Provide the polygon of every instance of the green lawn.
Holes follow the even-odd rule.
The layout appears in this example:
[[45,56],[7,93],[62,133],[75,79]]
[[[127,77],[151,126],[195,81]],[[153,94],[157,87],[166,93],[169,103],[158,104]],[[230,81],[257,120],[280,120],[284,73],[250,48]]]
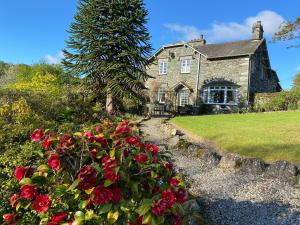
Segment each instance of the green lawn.
[[197,137],[201,137],[205,139],[210,140],[217,144],[222,150],[238,153],[243,156],[260,157],[269,162],[279,160],[286,160],[300,164],[300,111],[295,111],[291,112],[254,113],[246,114],[235,114],[217,115],[182,117],[177,117],[171,120],[171,122],[187,131]]

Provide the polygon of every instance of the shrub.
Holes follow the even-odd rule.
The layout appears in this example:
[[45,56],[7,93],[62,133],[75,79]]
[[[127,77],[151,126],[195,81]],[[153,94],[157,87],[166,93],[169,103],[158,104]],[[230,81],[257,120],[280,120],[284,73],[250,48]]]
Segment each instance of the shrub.
[[[23,224],[45,224],[49,225],[64,224],[136,224],[181,224],[182,204],[186,199],[186,191],[183,183],[179,177],[175,175],[166,152],[158,152],[158,147],[149,143],[144,143],[132,130],[126,121],[115,123],[104,121],[92,129],[83,132],[58,134],[36,129],[31,136],[33,142],[26,147],[31,150],[32,154],[27,164],[22,166],[18,165],[15,170],[15,177],[10,179],[8,190],[15,192],[9,199],[11,206],[10,210],[4,207],[2,211],[4,221],[8,224],[18,223]],[[1,202],[8,202],[7,198]]]

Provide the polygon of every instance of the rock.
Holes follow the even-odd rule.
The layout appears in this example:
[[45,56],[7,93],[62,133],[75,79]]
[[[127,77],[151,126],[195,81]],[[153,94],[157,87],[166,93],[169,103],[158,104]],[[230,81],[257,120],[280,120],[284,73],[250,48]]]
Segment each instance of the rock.
[[195,199],[192,199],[184,203],[183,208],[185,213],[184,218],[185,216],[185,224],[192,225],[203,225],[205,224],[203,218],[201,214],[201,209],[199,205]]
[[228,169],[232,169],[240,167],[242,162],[242,158],[238,155],[232,154],[226,154],[222,156],[219,166],[222,168]]
[[266,165],[264,161],[262,159],[258,158],[247,158],[242,160],[241,169],[242,171],[255,174],[261,174],[265,171],[266,167]]
[[168,139],[168,142],[171,147],[174,148],[180,140],[180,136],[176,135],[177,136],[174,136]]
[[188,201],[186,201],[183,205],[183,209],[186,211],[184,212],[189,212],[200,211],[200,207],[196,199],[192,199]]
[[294,165],[286,161],[278,161],[272,164],[268,167],[266,172],[268,176],[275,177],[285,180],[290,180],[292,177],[297,176],[298,172],[298,168]]
[[176,129],[172,129],[171,131],[171,135],[174,136],[178,134],[178,130]]
[[218,153],[210,151],[205,151],[207,152],[204,152],[202,159],[207,163],[210,165],[215,166],[219,164],[221,159],[221,157]]

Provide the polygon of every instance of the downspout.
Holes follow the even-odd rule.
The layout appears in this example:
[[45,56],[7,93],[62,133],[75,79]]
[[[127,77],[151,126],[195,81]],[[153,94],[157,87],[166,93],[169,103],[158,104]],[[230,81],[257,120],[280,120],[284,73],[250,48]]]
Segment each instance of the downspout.
[[248,84],[247,99],[247,106],[249,106],[250,100],[250,93],[251,83],[252,67],[252,54],[249,55],[249,59],[248,74]]
[[198,106],[197,101],[198,103],[198,93],[199,95],[198,91],[199,92],[198,88],[199,90],[199,86],[200,72],[200,68],[201,54],[199,53],[198,52],[199,56],[198,60],[197,75],[196,89],[196,93],[195,106]]

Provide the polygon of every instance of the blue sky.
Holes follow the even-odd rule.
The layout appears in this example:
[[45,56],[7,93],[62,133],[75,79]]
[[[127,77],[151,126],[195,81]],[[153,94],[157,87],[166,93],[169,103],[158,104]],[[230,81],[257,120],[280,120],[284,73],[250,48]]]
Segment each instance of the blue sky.
[[[224,1],[218,0],[203,1],[197,0],[187,0],[183,1],[175,0],[145,0],[149,13],[149,18],[148,27],[152,37],[152,42],[154,49],[158,49],[162,45],[182,40],[185,41],[198,36],[203,33],[209,43],[215,43],[227,41],[231,41],[250,38],[250,27],[252,22],[259,19],[262,20],[265,28],[267,41],[271,41],[272,34],[283,20],[291,20],[300,15],[300,2],[295,0],[253,0],[249,1],[243,0],[228,0]],[[28,0],[24,1],[20,0],[10,0],[1,2],[0,11],[0,60],[15,63],[25,63],[29,64],[37,62],[42,59],[46,59],[49,63],[56,62],[61,58],[61,51],[65,46],[65,41],[68,36],[67,30],[71,22],[76,11],[76,0]],[[289,88],[292,82],[292,78],[300,67],[300,48],[296,49],[289,49],[285,48],[292,43],[268,43],[269,52],[272,66],[278,72],[283,88]]]

